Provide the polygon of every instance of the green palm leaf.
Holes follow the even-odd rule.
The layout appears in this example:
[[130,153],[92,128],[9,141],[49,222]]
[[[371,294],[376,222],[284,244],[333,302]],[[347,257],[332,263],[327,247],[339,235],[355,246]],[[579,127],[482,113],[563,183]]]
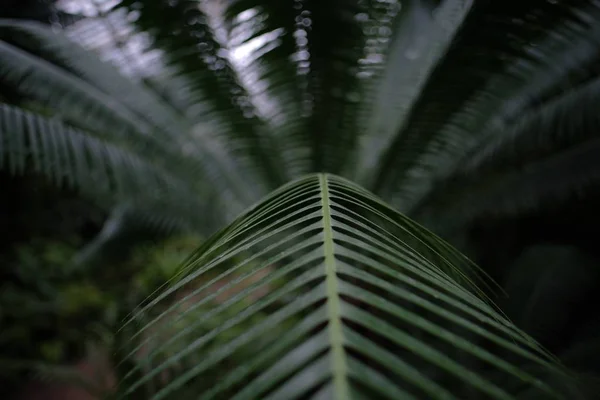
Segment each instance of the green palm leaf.
[[[52,61],[93,86],[97,90],[106,94],[145,121],[150,123],[153,128],[160,132],[166,133],[171,138],[179,138],[190,134],[189,128],[181,117],[169,104],[163,101],[151,90],[123,76],[113,67],[99,60],[97,56],[71,41],[64,34],[55,31],[43,24],[30,21],[24,21],[0,19],[0,38],[47,61]],[[89,94],[90,90],[85,87],[83,92]],[[136,127],[141,128],[137,120]]]
[[[120,386],[124,398],[142,392],[152,399],[168,398],[187,391],[202,399],[311,398],[425,398],[448,399],[481,398],[509,399],[528,389],[541,398],[563,398],[558,386],[570,382],[555,361],[486,302],[472,281],[478,276],[467,259],[435,236],[389,207],[360,187],[332,175],[311,175],[284,186],[205,243],[190,259],[169,286],[148,301],[123,327],[131,346],[123,359],[135,363]],[[151,393],[144,392],[162,379],[163,385]],[[176,369],[176,377],[168,377],[169,369]]]
[[[175,175],[186,184],[191,192],[200,193],[212,199],[220,197],[232,207],[225,220],[232,218],[250,203],[259,199],[262,192],[259,185],[250,185],[250,180],[231,154],[227,146],[213,138],[207,137],[200,141],[194,127],[170,105],[151,90],[123,77],[111,66],[101,62],[95,55],[75,45],[63,36],[40,24],[20,21],[0,20],[0,34],[10,38],[27,36],[35,38],[34,43],[25,40],[17,41],[26,48],[0,41],[0,83],[16,88],[20,94],[41,104],[48,112],[56,114],[82,131],[129,153]],[[55,63],[43,58],[44,52],[52,51]],[[215,231],[213,225],[208,231]],[[16,136],[13,140],[23,140]]]
[[597,157],[600,144],[596,132],[598,117],[596,109],[600,100],[600,80],[594,79],[585,84],[557,96],[543,105],[524,114],[510,125],[491,132],[488,139],[476,146],[462,158],[454,172],[437,182],[434,189],[418,205],[413,211],[415,215],[439,226],[449,227],[467,223],[471,220],[485,214],[506,215],[519,213],[563,200],[575,193],[584,191],[598,182],[600,169]]
[[[13,174],[22,174],[32,171],[45,175],[59,186],[67,185],[77,189],[97,202],[106,206],[121,201],[144,201],[149,205],[155,203],[172,203],[172,198],[191,199],[195,197],[188,184],[166,170],[161,169],[133,153],[81,131],[66,126],[55,119],[50,119],[19,108],[0,103],[0,168],[6,168]],[[173,213],[181,218],[190,215],[192,210],[198,207],[200,203],[194,200],[179,200],[177,204],[171,204]]]
[[[505,4],[492,1],[474,2],[444,57],[440,60],[410,109],[409,114],[385,148],[385,155],[380,157],[372,188],[394,206],[409,212],[433,186],[436,178],[452,171],[458,161],[472,145],[489,138],[487,133],[518,117],[519,113],[560,93],[575,82],[588,79],[595,74],[593,65],[597,62],[598,31],[594,23],[600,11],[596,2],[556,2],[536,1]],[[457,73],[470,78],[457,80]]]
[[353,172],[357,180],[364,184],[371,184],[377,173],[377,165],[384,153],[393,143],[395,136],[404,125],[424,87],[435,68],[445,54],[462,22],[470,10],[471,4],[462,0],[451,0],[443,3],[436,11],[435,18],[432,14],[433,10],[424,1],[414,1],[402,9],[396,24],[390,47],[386,53],[385,70],[372,86],[371,91],[372,104],[366,106],[365,118],[361,122],[363,126],[363,150],[357,154],[358,161]]
[[[134,22],[140,29],[147,32],[165,52],[169,64],[175,67],[178,73],[184,76],[189,83],[190,92],[200,101],[210,103],[211,109],[218,112],[215,117],[228,127],[220,133],[230,147],[237,160],[241,160],[242,167],[253,168],[271,187],[276,187],[286,181],[285,170],[279,167],[279,154],[277,144],[269,134],[256,114],[255,106],[249,99],[248,93],[240,82],[234,69],[227,58],[223,56],[224,49],[201,4],[196,1],[183,0],[172,2],[163,1],[149,2],[138,10],[139,18]],[[124,1],[118,7],[134,8],[136,2]]]

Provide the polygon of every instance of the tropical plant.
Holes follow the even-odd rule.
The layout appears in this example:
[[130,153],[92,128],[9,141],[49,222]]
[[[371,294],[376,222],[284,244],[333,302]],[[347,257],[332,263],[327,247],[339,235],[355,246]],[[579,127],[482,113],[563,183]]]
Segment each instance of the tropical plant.
[[[136,313],[140,317],[161,306],[169,295],[199,280],[206,282],[135,329],[131,337],[138,343],[127,357],[132,357],[150,340],[142,334],[155,327],[151,337],[160,337],[160,331],[172,332],[145,356],[140,366],[133,368],[122,381],[124,398],[139,392],[146,393],[145,386],[169,367],[177,367],[179,373],[151,397],[157,399],[186,394],[201,398],[327,398],[343,399],[354,398],[512,398],[511,394],[526,398],[578,398],[567,375],[555,361],[482,299],[470,276],[472,268],[464,257],[435,236],[393,210],[360,187],[330,175],[312,175],[281,188],[202,246],[186,264],[173,284]],[[222,303],[200,313],[196,312],[221,293],[274,264],[273,270]],[[216,280],[226,278],[255,260],[261,260],[242,275],[216,290],[212,286]],[[178,310],[175,321],[185,320],[173,333],[169,311]],[[269,290],[265,297],[249,299],[257,289],[267,286]],[[248,251],[253,255],[232,263],[232,258]],[[221,322],[210,330],[197,330],[215,320]],[[225,336],[230,339],[215,346],[211,340]],[[180,306],[195,296],[192,305]],[[219,274],[207,282],[206,275]],[[135,323],[136,317],[123,326]]]
[[[508,219],[539,209],[549,210],[576,195],[595,191],[599,175],[595,135],[600,6],[597,1],[536,0],[516,2],[453,0],[434,1],[356,0],[159,0],[129,0],[107,4],[91,2],[95,15],[61,32],[31,21],[0,19],[0,166],[15,174],[34,171],[61,185],[67,184],[113,212],[100,235],[75,260],[89,265],[111,242],[125,240],[133,223],[146,227],[190,230],[207,236],[230,223],[200,247],[173,282],[139,309],[122,331],[132,349],[124,350],[122,394],[161,398],[176,393],[205,398],[525,398],[586,396],[589,383],[578,386],[554,358],[511,324],[493,304],[493,286],[456,250],[409,218],[424,224],[477,258],[482,247],[469,233],[483,218]],[[103,39],[112,43],[110,57],[131,76],[125,77],[93,54],[69,41],[64,32],[87,39],[87,46],[102,53]],[[518,249],[500,267],[481,266],[495,278],[519,280],[509,271]],[[266,266],[270,272],[214,303],[213,299]],[[143,37],[148,46],[128,56],[128,37]],[[597,274],[582,272],[575,282],[598,282]],[[167,330],[181,320],[185,325],[175,334]],[[143,55],[146,64],[133,68],[135,58]],[[262,296],[250,296],[260,285],[266,285]],[[150,69],[147,53],[157,54]],[[236,272],[233,281],[215,283]]]

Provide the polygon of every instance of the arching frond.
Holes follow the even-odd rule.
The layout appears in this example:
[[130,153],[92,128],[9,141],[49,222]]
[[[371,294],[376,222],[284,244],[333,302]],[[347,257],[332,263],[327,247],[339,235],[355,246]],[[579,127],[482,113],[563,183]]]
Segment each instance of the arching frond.
[[241,78],[246,82],[249,89],[254,89],[257,100],[264,103],[265,113],[264,117],[271,128],[273,137],[277,142],[290,177],[297,177],[307,171],[311,158],[310,142],[304,133],[307,112],[308,94],[305,66],[307,62],[299,53],[306,48],[307,41],[299,5],[275,0],[260,1],[252,0],[229,0],[224,2],[223,18],[229,37],[231,55],[239,65]]
[[387,59],[384,65],[385,70],[369,90],[371,102],[366,104],[364,116],[361,120],[362,136],[361,150],[357,155],[357,163],[351,166],[353,177],[363,184],[370,185],[376,177],[378,163],[395,139],[396,135],[405,123],[434,69],[447,51],[471,6],[471,2],[460,0],[444,1],[435,11],[427,1],[413,1],[401,10],[394,25],[394,34],[386,55]]
[[172,201],[172,214],[177,214],[178,205],[189,207],[179,215],[189,215],[197,204],[195,193],[190,190],[189,184],[166,170],[161,169],[136,155],[84,132],[66,126],[60,122],[11,106],[0,104],[0,168],[5,168],[14,174],[22,174],[28,171],[32,171],[45,175],[59,186],[66,184],[81,191],[101,203],[108,204],[117,200],[132,199],[144,199],[150,203],[158,201]]
[[[48,60],[53,60],[61,61],[59,65],[65,67],[99,91],[104,93],[120,103],[128,109],[132,111],[159,132],[168,134],[168,137],[176,140],[189,135],[189,128],[184,120],[171,108],[169,104],[163,101],[151,90],[122,75],[113,67],[99,60],[97,56],[78,45],[66,37],[62,32],[53,30],[47,26],[36,22],[0,19],[0,38],[11,42],[20,48]],[[142,125],[137,125],[138,129],[142,129]],[[88,93],[87,87],[82,88]],[[27,41],[27,37],[34,39]]]
[[[206,12],[199,2],[191,0],[184,0],[172,2],[162,1],[148,2],[137,11],[135,1],[125,1],[118,5],[136,11],[140,14],[135,23],[140,29],[149,33],[154,39],[156,43],[165,53],[170,65],[176,68],[179,73],[185,76],[190,85],[190,90],[201,102],[209,101],[214,109],[219,112],[214,116],[229,128],[219,132],[232,154],[242,162],[243,167],[254,169],[270,187],[276,187],[286,181],[285,169],[280,168],[278,148],[265,131],[262,122],[256,115],[256,111],[230,62],[224,55],[227,50],[221,44]],[[218,3],[209,3],[205,7],[218,7]]]
[[[517,117],[519,112],[546,99],[554,93],[560,93],[572,78],[589,77],[597,58],[598,32],[595,22],[599,16],[600,10],[596,2],[555,2],[540,0],[507,4],[493,1],[473,2],[473,6],[446,55],[438,64],[414,105],[409,116],[379,162],[377,177],[373,183],[375,191],[403,210],[410,210],[431,187],[435,178],[452,170],[455,164],[472,144],[486,137],[485,132]],[[457,80],[457,73],[465,78]]]
[[328,1],[308,0],[302,2],[301,20],[305,26],[307,44],[305,53],[308,63],[306,77],[309,90],[312,96],[311,113],[306,126],[306,133],[311,142],[313,154],[310,172],[323,172],[340,173],[349,161],[349,157],[357,146],[358,128],[356,120],[362,92],[361,81],[358,75],[360,59],[365,59],[366,36],[363,31],[368,27],[369,9],[367,2],[362,3],[351,0],[332,0]]
[[11,84],[18,88],[19,92],[26,96],[36,99],[61,112],[62,116],[70,119],[95,132],[102,132],[116,142],[124,142],[135,143],[137,139],[149,143],[156,142],[157,138],[150,137],[151,129],[141,118],[119,104],[118,100],[106,94],[84,81],[54,65],[44,60],[5,42],[0,42],[0,78],[5,85]]
[[[510,399],[528,390],[540,398],[577,398],[574,392],[566,394],[570,379],[540,347],[518,330],[482,298],[472,282],[475,275],[468,261],[443,241],[392,209],[363,189],[332,175],[311,175],[284,186],[212,238],[194,254],[167,288],[148,300],[123,328],[132,346],[125,353],[134,366],[121,385],[121,395],[126,398],[140,392],[153,399],[171,398],[186,391],[201,399],[377,398],[402,399],[416,398],[449,399],[479,398]],[[144,391],[162,380],[162,384],[154,393]]]
[[515,214],[564,199],[597,184],[600,177],[600,166],[597,155],[600,148],[600,139],[597,134],[598,120],[597,108],[600,104],[600,80],[596,79],[582,87],[571,90],[561,97],[527,113],[508,127],[490,135],[490,139],[473,148],[463,159],[454,173],[445,179],[437,182],[434,189],[414,212],[439,225],[463,224],[473,218],[486,214]]
[[92,54],[73,46],[63,37],[35,24],[1,20],[0,30],[25,31],[43,43],[43,47],[53,50],[74,73],[29,52],[4,42],[0,42],[0,81],[16,88],[18,92],[39,102],[71,123],[84,129],[102,139],[123,147],[160,166],[176,173],[191,186],[204,191],[212,185],[236,210],[233,215],[260,198],[262,192],[251,184],[236,161],[221,144],[212,139],[207,139],[201,142],[192,133],[192,127],[167,104],[149,90],[123,78],[114,77],[119,74],[110,66],[102,63]]

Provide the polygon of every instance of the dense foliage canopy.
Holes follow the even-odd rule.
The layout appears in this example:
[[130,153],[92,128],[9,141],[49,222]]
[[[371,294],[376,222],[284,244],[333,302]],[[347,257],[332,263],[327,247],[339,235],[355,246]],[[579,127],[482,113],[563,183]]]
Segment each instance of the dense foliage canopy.
[[[593,398],[598,392],[600,273],[598,262],[600,152],[595,134],[600,87],[600,3],[595,0],[472,1],[468,0],[32,0],[7,2],[0,12],[0,179],[6,194],[0,199],[1,249],[0,326],[1,347],[21,343],[0,357],[0,371],[10,377],[44,357],[45,362],[64,363],[80,357],[89,332],[72,333],[71,327],[101,321],[93,336],[115,348],[114,366],[120,396],[144,398],[397,398]],[[43,350],[23,353],[28,338],[45,343]],[[200,246],[181,268],[182,255]]]

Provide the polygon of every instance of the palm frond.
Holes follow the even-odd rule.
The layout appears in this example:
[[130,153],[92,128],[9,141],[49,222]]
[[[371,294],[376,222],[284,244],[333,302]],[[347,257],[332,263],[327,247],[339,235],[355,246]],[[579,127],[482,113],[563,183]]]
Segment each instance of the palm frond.
[[600,143],[596,133],[599,120],[596,108],[600,103],[600,80],[596,79],[581,87],[573,89],[562,96],[527,113],[508,127],[490,135],[489,139],[475,147],[464,157],[453,174],[437,182],[434,189],[413,212],[417,215],[445,226],[465,223],[479,216],[492,213],[498,215],[516,214],[565,199],[597,184],[600,177],[600,166],[597,159]]
[[143,120],[125,108],[120,106],[117,100],[105,94],[84,81],[40,58],[7,43],[0,41],[0,58],[1,62],[0,77],[5,85],[12,84],[19,89],[20,93],[40,101],[60,111],[63,116],[77,122],[93,132],[101,131],[106,135],[111,135],[116,142],[127,140],[125,135],[135,135],[129,140],[134,144],[137,140],[152,143],[150,135],[151,130]]
[[[594,21],[598,18],[599,8],[596,2],[550,2],[540,1],[512,3],[509,7],[494,1],[475,2],[445,57],[439,62],[402,127],[380,161],[373,188],[397,207],[408,211],[432,186],[433,178],[448,172],[471,145],[485,137],[485,131],[514,118],[524,109],[564,89],[572,76],[590,76],[590,71],[584,70],[595,63],[598,38]],[[468,78],[457,81],[456,70]]]
[[434,69],[447,50],[470,9],[471,3],[463,0],[448,0],[434,10],[430,5],[423,1],[413,1],[401,10],[394,24],[394,33],[386,55],[385,71],[378,77],[369,90],[365,115],[360,122],[362,130],[362,150],[357,155],[358,162],[353,166],[352,175],[359,183],[368,184],[375,178],[378,162],[392,144],[398,132],[405,123]]
[[[121,396],[128,397],[140,392],[155,400],[190,391],[198,398],[273,399],[306,398],[429,398],[440,399],[487,398],[508,399],[530,389],[540,398],[565,398],[556,386],[570,381],[553,359],[480,297],[473,280],[477,276],[467,260],[443,241],[389,207],[363,189],[333,175],[311,175],[284,186],[212,238],[194,254],[167,288],[147,301],[122,329],[132,343],[124,359],[135,363],[121,386]],[[143,390],[162,380],[164,384],[151,394]],[[235,294],[215,303],[220,295],[231,290]],[[177,370],[176,376],[169,378],[169,369]]]
[[323,172],[340,173],[349,161],[349,157],[357,145],[356,141],[358,128],[355,120],[358,114],[357,108],[362,94],[361,81],[358,75],[360,60],[365,58],[366,36],[362,31],[368,27],[369,10],[368,4],[350,0],[332,0],[328,1],[308,0],[302,3],[301,21],[305,26],[307,44],[304,53],[308,62],[306,75],[308,88],[312,97],[310,109],[310,117],[305,128],[313,151],[311,172]]
[[218,40],[215,30],[211,25],[209,17],[199,2],[191,0],[184,0],[172,2],[162,1],[145,2],[138,11],[135,1],[124,1],[117,6],[137,11],[139,15],[135,23],[141,30],[148,33],[153,37],[156,46],[162,49],[169,61],[168,65],[174,67],[189,83],[191,92],[198,98],[199,102],[210,102],[217,118],[229,128],[220,132],[236,159],[243,160],[244,166],[257,170],[268,185],[276,187],[286,181],[285,170],[281,166],[277,145],[266,132],[262,122],[256,115],[256,111],[245,88],[241,85],[234,69],[224,55],[227,51]]
[[[115,68],[101,61],[92,53],[86,50],[69,39],[62,33],[42,24],[30,21],[4,20],[0,19],[0,38],[42,58],[47,61],[52,60],[57,64],[65,68],[90,84],[97,90],[102,92],[124,105],[127,109],[132,111],[159,132],[166,132],[170,138],[177,139],[189,134],[189,129],[182,118],[173,110],[167,102],[163,101],[150,90],[121,75]],[[35,40],[26,41],[27,36]]]
[[226,6],[223,12],[224,24],[228,32],[231,51],[243,53],[237,58],[241,77],[246,82],[246,86],[256,91],[257,100],[266,103],[264,115],[277,142],[290,177],[297,177],[306,172],[311,161],[310,143],[304,132],[307,113],[308,93],[305,75],[307,61],[300,56],[300,52],[306,49],[307,42],[301,14],[300,5],[274,0],[261,1],[251,0],[231,0],[224,2]]
[[60,65],[55,65],[34,54],[4,42],[0,42],[0,81],[13,86],[18,92],[39,102],[72,124],[126,149],[166,169],[174,171],[199,191],[205,191],[212,186],[236,209],[234,216],[246,206],[259,199],[262,194],[260,187],[253,186],[231,154],[217,141],[208,137],[200,143],[193,133],[193,128],[165,102],[149,90],[123,78],[118,78],[114,68],[101,62],[92,54],[74,46],[63,37],[39,25],[3,20],[0,30],[25,31],[42,43],[43,47],[53,50],[74,73]]
[[[108,204],[119,199],[143,199],[150,202],[180,198],[180,205],[191,202],[183,215],[188,215],[197,205],[194,193],[190,191],[189,185],[176,176],[121,148],[81,131],[68,127],[56,120],[52,120],[12,106],[0,104],[0,168],[6,168],[13,174],[21,174],[32,171],[45,175],[60,187],[65,184],[80,190],[100,203]],[[178,207],[173,204],[174,210]]]
[[381,55],[389,38],[392,22],[399,5],[393,2],[365,1],[308,1],[290,2],[243,0],[227,1],[228,7],[225,12],[233,40],[242,41],[246,46],[265,41],[262,46],[251,53],[243,67],[244,73],[252,76],[256,84],[261,86],[275,108],[272,127],[280,141],[285,160],[294,176],[311,171],[342,172],[350,164],[359,144],[357,140],[361,127],[357,122],[366,102],[363,95],[364,89],[382,63]]

